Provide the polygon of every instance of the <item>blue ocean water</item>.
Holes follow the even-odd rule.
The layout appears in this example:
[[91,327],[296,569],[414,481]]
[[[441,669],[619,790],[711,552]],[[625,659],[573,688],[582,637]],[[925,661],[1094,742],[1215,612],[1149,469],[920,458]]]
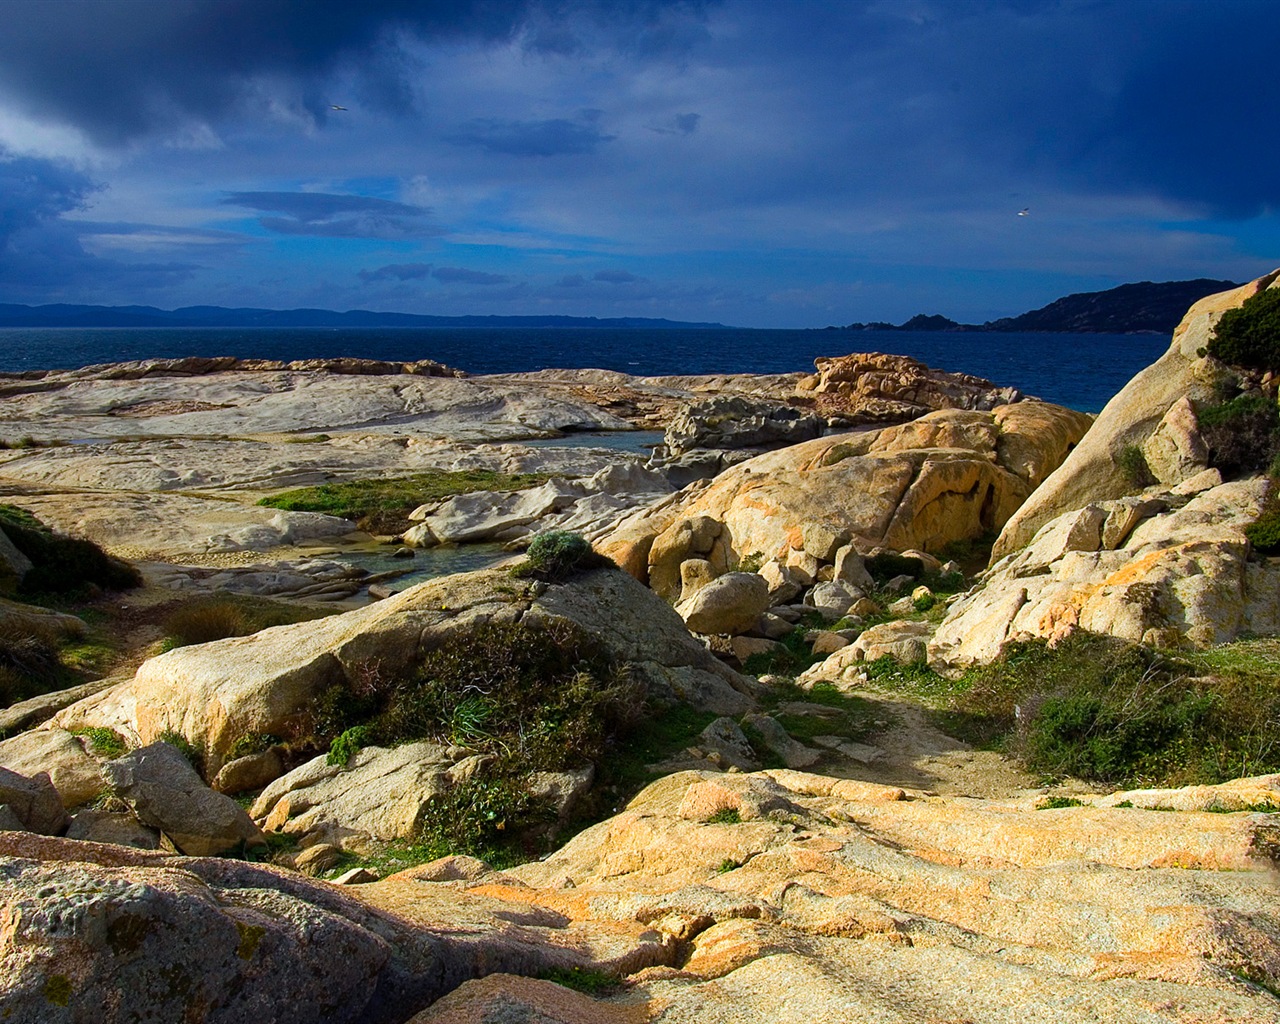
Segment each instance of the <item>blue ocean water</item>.
[[517,328],[176,328],[154,329],[118,328],[0,329],[0,371],[65,368],[149,358],[224,355],[278,359],[348,356],[403,361],[430,358],[476,374],[582,367],[609,369],[640,375],[812,371],[814,358],[868,350],[908,355],[939,369],[970,373],[1082,411],[1097,412],[1133,375],[1165,351],[1170,339],[1158,335],[890,332],[846,332],[838,330]]

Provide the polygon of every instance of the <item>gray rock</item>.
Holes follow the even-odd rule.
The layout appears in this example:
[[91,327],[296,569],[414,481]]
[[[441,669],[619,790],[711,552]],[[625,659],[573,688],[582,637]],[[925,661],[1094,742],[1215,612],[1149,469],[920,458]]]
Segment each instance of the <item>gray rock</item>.
[[837,580],[816,584],[805,597],[805,604],[817,609],[830,619],[837,619],[848,614],[857,603],[865,597],[865,593],[858,587],[844,580]]
[[162,848],[159,832],[143,825],[131,814],[91,809],[82,809],[73,817],[66,833],[66,838],[71,839],[153,850]]
[[780,640],[789,635],[796,629],[795,625],[783,617],[772,612],[766,612],[761,615],[757,625],[757,631],[766,638],[774,640]]
[[7,805],[25,830],[45,835],[58,835],[67,827],[69,819],[61,800],[48,774],[43,772],[27,777],[0,767],[0,804]]
[[535,799],[546,802],[560,821],[567,821],[581,801],[590,790],[595,778],[595,768],[589,764],[581,768],[563,771],[544,771],[532,773],[528,782],[528,791]]
[[180,852],[192,856],[210,856],[265,843],[263,836],[242,808],[233,800],[208,788],[184,756],[168,743],[157,742],[105,764],[104,773],[118,795],[129,804],[140,821],[166,833]]
[[721,717],[709,724],[698,736],[697,746],[704,750],[716,753],[726,763],[745,771],[756,771],[759,767],[753,749],[739,725],[731,718]]
[[676,456],[695,449],[735,449],[788,445],[819,436],[825,424],[822,418],[780,403],[738,396],[721,396],[682,407],[672,419],[663,438],[667,449]]
[[773,717],[759,714],[749,714],[742,719],[742,725],[754,728],[761,736],[766,745],[783,760],[787,767],[793,769],[801,769],[811,766],[821,758],[821,753],[793,739]]

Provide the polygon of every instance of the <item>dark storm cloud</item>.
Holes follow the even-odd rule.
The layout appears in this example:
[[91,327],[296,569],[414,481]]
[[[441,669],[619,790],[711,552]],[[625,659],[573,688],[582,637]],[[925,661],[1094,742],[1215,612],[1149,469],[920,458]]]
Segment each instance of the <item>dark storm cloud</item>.
[[446,137],[447,141],[464,146],[476,146],[492,153],[525,157],[544,157],[593,153],[601,144],[614,140],[615,136],[603,133],[595,123],[556,119],[533,121],[521,121],[490,119],[475,119]]
[[441,229],[429,221],[430,211],[425,208],[376,198],[345,194],[264,191],[230,193],[221,201],[226,205],[242,206],[262,213],[280,215],[259,217],[259,224],[266,229],[283,234],[346,238],[396,239],[420,237],[439,234]]
[[[4,31],[0,35],[0,84],[36,115],[75,124],[100,142],[115,143],[176,124],[186,117],[217,118],[241,102],[247,81],[257,75],[294,79],[316,117],[323,117],[331,100],[321,94],[320,82],[343,58],[379,52],[399,30],[427,38],[470,37],[493,40],[508,39],[526,21],[529,0],[362,0],[357,4],[339,0],[99,0],[61,0],[57,2],[20,2],[4,5]],[[370,97],[392,104],[403,101],[407,93],[396,85],[405,70],[394,61],[365,61]]]
[[425,278],[431,273],[432,264],[413,263],[411,264],[398,264],[386,265],[375,270],[360,270],[358,276],[367,283],[393,280],[401,282]]
[[508,275],[490,273],[463,268],[439,267],[431,274],[435,279],[445,283],[461,283],[479,285],[494,285],[506,283],[509,279]]
[[96,184],[83,174],[47,160],[32,158],[8,158],[0,151],[0,291],[11,301],[48,301],[58,298],[75,298],[101,288],[121,286],[148,289],[168,286],[189,278],[197,267],[184,261],[132,263],[100,257],[86,251],[80,240],[81,234],[101,233],[98,226],[63,220],[62,215],[83,208],[88,198],[98,190]]

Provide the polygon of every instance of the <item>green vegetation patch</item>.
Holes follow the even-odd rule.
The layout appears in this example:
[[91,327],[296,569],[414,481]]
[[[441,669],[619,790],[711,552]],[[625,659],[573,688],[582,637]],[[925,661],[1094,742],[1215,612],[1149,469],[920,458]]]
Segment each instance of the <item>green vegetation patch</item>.
[[1009,750],[1019,755],[1029,769],[1052,776],[1069,775],[1117,785],[1180,785],[1217,782],[1280,770],[1280,662],[1273,647],[1264,658],[1255,651],[1240,659],[1224,648],[1204,654],[1175,656],[1113,638],[1080,631],[1051,648],[1043,641],[1010,644],[999,661],[968,674],[968,688],[956,702],[957,709],[1005,730]]
[[1259,516],[1258,521],[1245,528],[1245,534],[1255,550],[1262,554],[1269,555],[1280,554],[1280,508],[1270,508]]
[[1242,394],[1223,402],[1200,406],[1197,410],[1199,429],[1208,449],[1210,465],[1219,469],[1225,477],[1266,470],[1280,452],[1280,412],[1274,399],[1259,394]]
[[1208,353],[1229,365],[1265,371],[1280,369],[1280,289],[1269,288],[1250,297],[1238,308],[1225,312],[1214,327],[1208,346]]
[[735,808],[724,808],[713,813],[704,820],[704,824],[718,825],[722,824],[729,825],[736,825],[741,823],[741,819],[740,812]]
[[1036,804],[1036,810],[1048,810],[1061,809],[1085,806],[1081,801],[1073,797],[1059,796],[1047,796]]
[[595,552],[588,541],[579,534],[568,531],[548,531],[536,535],[527,548],[526,561],[514,567],[513,572],[517,577],[534,578],[546,581],[562,581],[579,571],[614,566],[611,561]]
[[425,655],[414,671],[389,680],[373,667],[352,684],[330,686],[314,703],[310,727],[317,742],[328,743],[330,763],[346,765],[361,747],[424,740],[467,746],[486,758],[471,777],[429,802],[414,845],[425,854],[469,853],[495,864],[516,862],[540,852],[530,846],[529,835],[550,824],[547,812],[528,795],[530,773],[603,765],[619,737],[634,725],[641,711],[643,690],[624,667],[615,665],[586,632],[566,619],[526,623],[487,623],[468,628]]
[[596,969],[580,967],[554,968],[544,972],[539,977],[543,980],[547,980],[582,993],[595,996],[609,993],[619,988],[620,981],[617,975]]
[[92,753],[110,759],[121,757],[128,752],[128,747],[122,736],[114,730],[104,727],[86,727],[71,730],[72,734],[84,737],[88,742],[89,747]]
[[541,473],[508,474],[485,470],[427,472],[404,477],[338,482],[294,490],[262,499],[259,505],[291,511],[318,512],[354,520],[361,529],[374,534],[400,534],[410,526],[409,513],[422,504],[476,491],[511,491],[536,486],[550,479],[550,475]]
[[1154,475],[1151,471],[1146,458],[1140,446],[1133,443],[1124,447],[1117,458],[1116,463],[1130,486],[1141,489],[1156,482]]

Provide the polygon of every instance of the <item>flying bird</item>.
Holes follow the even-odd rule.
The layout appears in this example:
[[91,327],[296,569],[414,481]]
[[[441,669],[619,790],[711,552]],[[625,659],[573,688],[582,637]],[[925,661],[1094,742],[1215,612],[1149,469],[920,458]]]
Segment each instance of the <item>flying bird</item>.
[[346,111],[349,109],[344,106],[339,105],[335,104],[331,104],[331,109],[335,111]]
[[1024,208],[1018,212],[1016,216],[1023,217],[1029,216],[1029,208]]

